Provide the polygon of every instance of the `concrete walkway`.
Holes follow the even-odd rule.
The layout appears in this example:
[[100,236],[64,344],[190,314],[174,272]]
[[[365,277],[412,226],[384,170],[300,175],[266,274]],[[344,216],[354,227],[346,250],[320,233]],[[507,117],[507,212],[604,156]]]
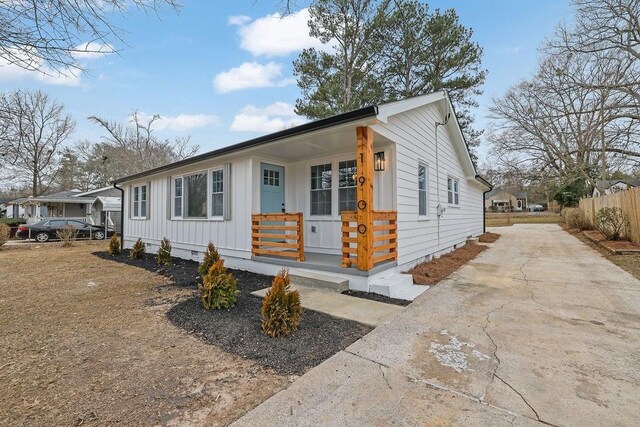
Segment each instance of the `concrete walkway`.
[[501,239],[473,261],[422,295],[407,308],[352,345],[302,376],[289,387],[265,402],[236,422],[237,426],[274,425],[538,425],[638,425],[640,413],[640,282],[605,259],[555,225],[522,225],[494,230],[502,234]]
[[[405,307],[344,295],[335,291],[303,286],[291,285],[291,289],[299,290],[302,307],[329,314],[335,317],[352,320],[372,326],[378,326],[387,320],[392,316],[402,311]],[[258,296],[264,297],[269,288],[265,288],[251,293]]]

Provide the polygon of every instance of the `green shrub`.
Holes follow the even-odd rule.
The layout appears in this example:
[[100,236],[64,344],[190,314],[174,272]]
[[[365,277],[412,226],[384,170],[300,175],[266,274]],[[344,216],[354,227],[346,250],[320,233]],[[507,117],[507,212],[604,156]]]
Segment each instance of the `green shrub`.
[[61,240],[63,247],[70,247],[76,239],[78,234],[78,230],[74,227],[69,225],[62,228],[56,232],[57,237]]
[[110,240],[109,244],[108,253],[113,256],[119,255],[121,251],[121,244],[120,240],[118,236],[114,234]]
[[213,243],[210,241],[205,252],[203,260],[200,264],[198,268],[198,272],[201,277],[207,275],[212,266],[220,259],[220,257]]
[[5,224],[9,226],[10,227],[15,227],[22,224],[26,224],[27,222],[25,218],[0,218],[0,224]]
[[222,259],[218,259],[210,268],[203,278],[203,283],[198,286],[200,293],[200,299],[205,309],[227,309],[233,307],[237,300],[237,281],[231,274],[227,272]]
[[161,241],[160,247],[157,254],[157,260],[159,264],[167,266],[171,265],[172,261],[171,257],[171,253],[172,247],[169,239],[165,237]]
[[134,244],[131,250],[130,251],[129,257],[133,259],[139,259],[143,257],[146,251],[145,245],[141,239],[139,238]]
[[608,240],[619,240],[623,235],[627,235],[629,231],[629,221],[627,216],[620,207],[605,207],[598,210],[595,220],[596,229],[602,233]]
[[282,269],[274,279],[271,286],[263,300],[261,309],[262,319],[262,332],[271,337],[285,336],[289,335],[298,329],[300,323],[302,311],[300,300],[300,296],[298,290],[289,290],[290,282],[289,275],[287,269]]
[[582,230],[588,230],[593,228],[591,224],[584,213],[581,208],[567,208],[562,210],[564,219],[568,226],[572,228],[576,228]]
[[0,246],[4,245],[9,239],[10,233],[10,229],[8,225],[4,224],[0,224]]

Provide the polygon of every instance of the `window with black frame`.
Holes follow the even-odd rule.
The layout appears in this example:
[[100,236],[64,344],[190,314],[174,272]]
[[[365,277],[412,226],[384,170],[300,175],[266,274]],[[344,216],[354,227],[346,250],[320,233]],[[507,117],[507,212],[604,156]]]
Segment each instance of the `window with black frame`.
[[339,212],[348,211],[355,211],[357,202],[357,191],[356,187],[357,169],[357,165],[356,160],[351,160],[347,161],[339,161],[339,180],[338,184],[339,192]]
[[311,215],[331,215],[331,205],[332,169],[331,164],[311,166]]

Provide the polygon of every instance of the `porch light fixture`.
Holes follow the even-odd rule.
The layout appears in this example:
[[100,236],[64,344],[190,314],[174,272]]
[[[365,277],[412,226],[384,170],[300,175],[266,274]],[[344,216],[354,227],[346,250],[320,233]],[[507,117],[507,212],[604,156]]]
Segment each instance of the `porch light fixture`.
[[374,170],[377,171],[384,171],[385,169],[385,156],[383,151],[374,154]]

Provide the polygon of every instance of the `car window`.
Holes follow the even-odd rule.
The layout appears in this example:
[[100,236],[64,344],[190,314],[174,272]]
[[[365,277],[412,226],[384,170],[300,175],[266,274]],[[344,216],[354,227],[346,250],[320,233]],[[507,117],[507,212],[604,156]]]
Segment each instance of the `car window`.
[[66,225],[66,221],[64,220],[50,220],[48,224],[49,227],[63,227]]
[[75,220],[69,220],[68,223],[69,225],[74,227],[77,228],[84,228],[86,224],[83,222]]

